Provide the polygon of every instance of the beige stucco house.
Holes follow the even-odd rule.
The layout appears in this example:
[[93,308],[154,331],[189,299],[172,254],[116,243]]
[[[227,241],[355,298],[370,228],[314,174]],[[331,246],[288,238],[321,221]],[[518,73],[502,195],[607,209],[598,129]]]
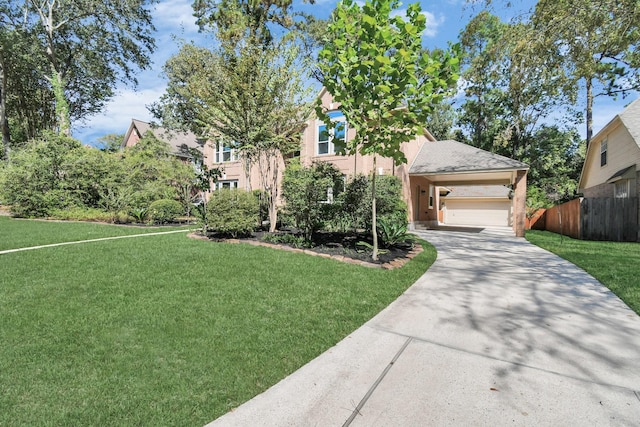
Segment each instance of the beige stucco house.
[[[426,129],[424,134],[401,146],[408,163],[396,166],[391,158],[377,157],[376,162],[376,174],[397,176],[402,183],[404,200],[407,202],[410,228],[418,225],[435,226],[439,224],[512,227],[517,236],[524,236],[525,216],[526,179],[528,168],[526,164],[455,141],[437,141]],[[321,122],[315,115],[309,118],[302,139],[300,158],[303,165],[309,165],[315,161],[331,162],[348,178],[360,174],[370,174],[373,169],[373,157],[358,154],[346,156],[336,154],[335,143],[336,137],[347,141],[355,137],[355,129],[350,128],[339,108],[339,104],[333,102],[332,96],[323,88],[318,95],[332,122],[328,124]],[[209,141],[204,147],[204,157],[207,165],[224,169],[216,188],[231,188],[258,189],[262,187],[257,167],[252,164],[248,174],[241,159],[233,148],[218,141]],[[128,146],[131,136],[127,137],[124,145]],[[278,170],[284,171],[283,163]]]
[[593,137],[588,148],[582,170],[579,185],[579,190],[586,198],[635,198],[640,196],[640,188],[638,184],[640,180],[640,99],[637,99],[626,107],[622,112],[617,115],[601,130]]

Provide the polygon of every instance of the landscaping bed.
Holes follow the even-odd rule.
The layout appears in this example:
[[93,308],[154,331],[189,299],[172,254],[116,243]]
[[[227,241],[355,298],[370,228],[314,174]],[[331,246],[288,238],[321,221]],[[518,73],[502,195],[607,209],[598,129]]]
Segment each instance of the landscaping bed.
[[245,243],[270,247],[298,252],[302,252],[313,255],[336,259],[340,261],[374,267],[390,269],[402,266],[407,261],[422,251],[422,246],[410,241],[401,242],[385,248],[381,248],[376,262],[372,258],[372,243],[371,234],[350,232],[352,233],[322,231],[314,233],[312,241],[306,242],[296,229],[289,229],[274,233],[262,231],[255,232],[250,235],[238,238],[229,238],[225,235],[214,233],[195,233],[190,237],[197,237],[213,241],[221,241],[235,243]]

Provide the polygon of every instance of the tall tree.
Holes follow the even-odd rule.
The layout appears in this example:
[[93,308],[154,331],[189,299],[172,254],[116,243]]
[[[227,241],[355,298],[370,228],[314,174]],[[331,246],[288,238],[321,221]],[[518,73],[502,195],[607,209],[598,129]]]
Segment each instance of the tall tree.
[[53,93],[58,131],[68,136],[71,131],[71,121],[82,119],[99,111],[114,94],[114,87],[118,81],[136,84],[135,71],[150,66],[150,55],[155,48],[152,34],[154,30],[149,7],[155,0],[60,1],[56,0],[25,0],[21,2],[9,2],[22,18],[19,22],[23,30],[35,35],[44,61],[38,64],[38,70],[47,81]]
[[[390,157],[398,164],[406,162],[406,157],[400,149],[402,143],[412,140],[415,136],[424,132],[424,126],[434,106],[452,92],[458,78],[458,58],[455,48],[451,52],[437,51],[430,55],[422,49],[421,36],[426,27],[426,20],[418,4],[409,5],[405,18],[392,14],[399,6],[398,0],[369,0],[361,7],[351,0],[342,0],[337,6],[330,21],[324,47],[319,54],[320,69],[323,83],[340,107],[349,125],[356,130],[356,137],[348,141],[344,151],[350,154],[359,153],[373,156],[372,186],[372,218],[373,260],[378,258],[376,211],[375,167],[377,156]],[[328,123],[329,119],[320,103],[315,110],[319,117]]]
[[462,106],[461,123],[468,131],[472,144],[481,148],[519,159],[525,150],[530,136],[551,112],[575,101],[563,95],[575,90],[572,80],[566,76],[557,57],[546,57],[538,55],[541,40],[534,32],[530,23],[520,22],[510,24],[503,22],[496,16],[484,10],[471,20],[461,35],[461,41],[464,51],[464,72],[466,100]]
[[[640,3],[636,0],[540,0],[536,6],[532,20],[537,33],[545,36],[545,41],[543,55],[565,59],[565,66],[575,80],[583,82],[586,94],[586,137],[588,146],[593,133],[593,107],[594,97],[601,95],[612,96],[620,95],[624,96],[640,88]],[[595,86],[603,88],[601,91],[594,91]]]
[[278,179],[284,155],[297,150],[300,144],[300,137],[311,108],[304,100],[308,93],[303,84],[301,71],[297,64],[298,49],[287,39],[265,45],[248,35],[241,40],[222,40],[220,48],[214,51],[185,44],[180,52],[166,63],[165,73],[169,79],[167,92],[153,108],[154,114],[170,127],[188,128],[196,133],[213,141],[230,144],[240,152],[248,186],[251,168],[257,165],[263,186],[269,193],[269,213],[271,230],[275,229],[277,221]]

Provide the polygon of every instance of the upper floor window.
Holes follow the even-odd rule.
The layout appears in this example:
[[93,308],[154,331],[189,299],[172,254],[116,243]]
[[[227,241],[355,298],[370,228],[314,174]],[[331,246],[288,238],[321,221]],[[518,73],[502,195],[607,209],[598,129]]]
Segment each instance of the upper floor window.
[[216,143],[215,150],[215,163],[219,163],[236,161],[238,159],[237,154],[237,150],[231,147],[233,144],[224,143],[220,141]]
[[317,155],[334,154],[339,151],[340,148],[344,147],[346,143],[347,127],[346,119],[345,118],[341,111],[332,111],[328,113],[331,122],[329,125],[325,124],[318,125]]
[[607,158],[608,142],[606,139],[601,142],[600,151],[600,160],[601,166],[605,166],[607,163]]

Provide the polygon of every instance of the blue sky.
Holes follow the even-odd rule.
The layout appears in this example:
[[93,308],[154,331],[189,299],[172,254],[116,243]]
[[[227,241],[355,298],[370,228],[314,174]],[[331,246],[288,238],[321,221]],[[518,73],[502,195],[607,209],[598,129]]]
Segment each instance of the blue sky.
[[[153,63],[150,69],[138,74],[139,85],[135,90],[125,86],[118,87],[117,94],[105,107],[103,113],[90,117],[84,124],[74,123],[73,135],[84,143],[93,145],[98,137],[111,133],[125,133],[133,118],[146,121],[153,119],[146,106],[158,100],[165,90],[167,81],[161,76],[162,68],[167,59],[178,51],[178,44],[176,38],[194,42],[199,45],[206,45],[211,43],[206,37],[198,33],[191,7],[192,0],[161,1],[155,5],[154,20],[157,30],[155,34],[157,49],[152,58]],[[480,11],[480,7],[463,0],[454,0],[432,1],[421,0],[420,4],[427,19],[427,28],[423,41],[426,48],[446,47],[448,42],[455,42],[460,32],[473,16]],[[594,112],[594,132],[598,131],[630,102],[637,98],[638,93],[624,99],[596,98]],[[303,4],[300,0],[294,0],[294,7],[313,14],[321,18],[327,18],[335,6],[338,0],[316,0],[314,5]],[[520,9],[514,8],[493,11],[506,20],[525,11],[534,3],[530,0],[522,0]],[[584,125],[579,128],[584,137]],[[406,0],[403,4],[407,5],[412,2]]]

